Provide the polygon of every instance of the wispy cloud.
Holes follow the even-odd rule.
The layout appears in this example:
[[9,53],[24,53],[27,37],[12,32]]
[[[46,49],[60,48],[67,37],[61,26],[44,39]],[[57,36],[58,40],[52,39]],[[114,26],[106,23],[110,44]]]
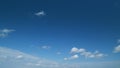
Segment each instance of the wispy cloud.
[[119,53],[120,51],[120,45],[119,45],[115,47],[113,53]]
[[120,39],[118,39],[117,43],[120,43]]
[[52,47],[45,45],[40,48],[44,49],[50,49]]
[[11,33],[15,31],[14,29],[1,29],[0,32],[0,37],[5,37],[9,35]]
[[[54,67],[55,68],[58,63],[54,61],[47,60],[42,58],[34,57],[34,56],[23,53],[17,50],[10,49],[8,48],[0,47],[0,61],[1,65],[0,63],[0,68],[41,68],[39,67],[46,68],[53,68]],[[3,66],[5,67],[2,67]]]
[[45,16],[46,14],[43,10],[34,14],[37,16]]
[[58,55],[59,55],[63,54],[60,52],[55,53]]
[[[53,61],[49,60],[38,57],[33,56],[19,51],[17,50],[9,49],[11,48],[0,47],[0,68],[62,68],[60,67],[65,68],[119,68],[120,62],[118,61],[102,62],[96,62],[98,63],[94,62],[89,62],[85,63],[87,62],[83,63],[85,62],[75,63],[68,63],[62,62],[64,63],[60,63]],[[73,58],[78,58],[78,55],[73,55],[72,58],[75,57]],[[67,59],[66,57],[65,59]]]

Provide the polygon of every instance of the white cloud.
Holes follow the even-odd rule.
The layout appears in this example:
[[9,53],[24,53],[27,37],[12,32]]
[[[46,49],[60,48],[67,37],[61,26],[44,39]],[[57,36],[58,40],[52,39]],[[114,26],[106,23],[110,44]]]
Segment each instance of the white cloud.
[[47,14],[43,11],[41,11],[34,14],[37,16],[45,16]]
[[115,47],[113,52],[116,53],[120,52],[120,45],[119,45]]
[[74,55],[70,56],[72,57],[64,58],[64,60],[69,60],[78,59],[79,58],[78,54],[76,54]]
[[[85,62],[73,63],[66,63],[64,62],[60,63],[53,61],[45,59],[38,57],[33,56],[19,51],[17,50],[9,49],[11,48],[0,47],[0,68],[119,68],[120,65],[120,61],[116,61],[104,62],[87,62],[83,63]],[[78,58],[78,55],[73,55],[74,58]],[[63,58],[66,60],[68,60],[68,58]],[[15,59],[16,58],[18,59]]]
[[70,52],[76,54],[80,54],[81,56],[85,56],[85,58],[101,58],[107,55],[104,54],[99,52],[99,51],[92,52],[85,50],[87,49],[81,48],[73,47]]
[[80,48],[79,50],[80,54],[81,52],[85,52],[86,50],[84,48]]
[[99,53],[95,55],[95,57],[100,58],[106,56],[104,54],[100,53]]
[[68,58],[64,58],[64,60],[68,60]]
[[97,51],[93,52],[95,53],[89,52],[85,52],[79,53],[82,55],[86,57],[87,58],[101,58],[106,56],[106,54],[100,53]]
[[9,35],[7,34],[14,32],[12,31],[16,31],[13,29],[4,29],[0,30],[0,37],[5,37]]
[[48,46],[45,45],[40,48],[44,49],[50,49],[52,47]]
[[74,46],[71,50],[71,53],[79,53],[79,49],[75,47]]
[[92,53],[90,52],[81,52],[80,55],[82,55],[86,57],[86,58],[91,57]]
[[91,58],[93,58],[97,57],[93,54],[92,54],[87,57]]
[[55,68],[56,64],[59,64],[57,62],[44,59],[37,57],[32,56],[21,52],[17,50],[13,50],[8,48],[0,47],[0,61],[1,65],[0,63],[0,68]]
[[72,56],[71,55],[70,59],[76,59],[80,57],[76,54]]
[[17,59],[19,59],[23,58],[23,55],[20,55],[16,56]]

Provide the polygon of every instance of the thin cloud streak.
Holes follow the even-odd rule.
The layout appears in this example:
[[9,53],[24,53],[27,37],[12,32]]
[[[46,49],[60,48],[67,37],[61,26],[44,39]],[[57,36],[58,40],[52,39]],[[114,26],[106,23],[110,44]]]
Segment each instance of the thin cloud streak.
[[14,29],[1,29],[0,32],[0,38],[3,38],[7,36],[11,33],[15,31]]
[[45,16],[46,14],[43,10],[34,14],[37,16]]

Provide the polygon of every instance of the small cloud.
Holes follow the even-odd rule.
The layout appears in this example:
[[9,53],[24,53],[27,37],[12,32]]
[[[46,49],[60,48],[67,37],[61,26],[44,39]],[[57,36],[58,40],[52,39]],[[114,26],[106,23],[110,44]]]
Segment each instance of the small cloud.
[[23,58],[23,55],[19,55],[15,58],[19,59]]
[[41,11],[34,14],[37,16],[45,16],[47,14],[43,11]]
[[68,60],[68,58],[64,58],[64,60]]
[[52,47],[48,46],[43,46],[40,48],[45,49],[50,49]]
[[91,58],[93,58],[97,57],[93,54],[92,54],[87,57]]
[[113,52],[116,53],[120,52],[120,45],[119,45],[115,47]]
[[78,54],[76,54],[68,58],[64,58],[64,60],[69,60],[78,59],[79,58]]
[[70,53],[79,53],[87,51],[83,48],[78,49],[77,47],[74,47],[72,48]]
[[80,57],[76,54],[72,56],[71,55],[70,59],[76,59]]
[[0,37],[5,37],[9,35],[7,34],[14,32],[16,30],[12,29],[3,29],[1,30],[0,31]]
[[104,54],[100,53],[99,53],[95,55],[96,58],[100,58],[106,56]]

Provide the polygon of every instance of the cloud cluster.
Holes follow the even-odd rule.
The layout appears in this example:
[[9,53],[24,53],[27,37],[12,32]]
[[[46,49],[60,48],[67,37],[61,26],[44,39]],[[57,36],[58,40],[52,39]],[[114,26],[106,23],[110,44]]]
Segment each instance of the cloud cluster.
[[[120,63],[119,61],[107,62],[100,62],[96,63],[96,62],[80,63],[71,63],[73,64],[69,63],[67,63],[63,62],[65,63],[60,63],[53,61],[45,59],[38,57],[33,56],[19,51],[17,50],[9,49],[11,48],[0,47],[0,68],[119,68]],[[75,55],[70,58],[78,58],[78,55]]]
[[0,31],[0,37],[4,37],[8,36],[8,34],[16,30],[10,29],[3,29],[1,30]]
[[85,57],[86,58],[101,58],[108,55],[101,53],[98,51],[91,52],[86,50],[87,49],[81,48],[73,47],[70,52],[72,54],[76,54],[74,55],[69,58],[64,58],[64,60],[72,59],[76,59],[80,57],[79,56],[78,54],[80,54],[80,55]]

